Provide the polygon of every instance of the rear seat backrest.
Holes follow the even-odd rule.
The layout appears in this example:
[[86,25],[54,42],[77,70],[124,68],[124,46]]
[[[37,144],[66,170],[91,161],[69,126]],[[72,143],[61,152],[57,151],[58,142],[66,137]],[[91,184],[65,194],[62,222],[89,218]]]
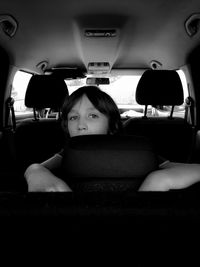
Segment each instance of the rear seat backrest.
[[47,159],[52,156],[61,149],[64,143],[64,134],[61,127],[60,119],[52,118],[44,118],[40,119],[36,117],[36,110],[47,108],[55,109],[59,111],[61,108],[65,98],[69,95],[67,87],[63,79],[59,78],[55,76],[45,75],[34,75],[30,80],[27,89],[25,97],[25,105],[30,108],[33,108],[34,112],[34,118],[26,119],[22,120],[19,124],[18,122],[15,134],[15,138],[18,162],[22,168],[23,171],[30,164],[36,162],[41,162]]
[[118,135],[83,135],[83,136],[71,137],[64,150],[63,161],[63,173],[62,177],[70,186],[75,191],[137,191],[139,187],[147,175],[158,168],[157,156],[155,152],[152,143],[147,139],[142,137]]
[[[184,100],[183,97],[183,90],[180,78],[177,72],[172,70],[146,70],[142,76],[138,84],[136,91],[136,99],[137,103],[146,107],[144,117],[138,118],[129,118],[124,124],[124,129],[125,133],[130,134],[146,136],[151,138],[155,145],[158,153],[162,156],[172,161],[186,162],[188,159],[193,140],[193,130],[192,126],[188,124],[184,118],[173,117],[173,107],[177,105],[182,105]],[[147,105],[158,106],[172,106],[172,111],[170,117],[147,117]]]

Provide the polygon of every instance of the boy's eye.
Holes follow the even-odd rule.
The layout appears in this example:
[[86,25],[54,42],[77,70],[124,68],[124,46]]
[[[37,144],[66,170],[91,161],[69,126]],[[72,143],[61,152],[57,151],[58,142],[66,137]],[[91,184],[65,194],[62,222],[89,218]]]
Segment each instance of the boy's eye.
[[74,116],[69,116],[68,120],[71,121],[73,121],[77,119],[79,117],[76,115],[72,115]]
[[100,117],[96,114],[91,113],[90,115],[89,113],[89,117],[94,119]]

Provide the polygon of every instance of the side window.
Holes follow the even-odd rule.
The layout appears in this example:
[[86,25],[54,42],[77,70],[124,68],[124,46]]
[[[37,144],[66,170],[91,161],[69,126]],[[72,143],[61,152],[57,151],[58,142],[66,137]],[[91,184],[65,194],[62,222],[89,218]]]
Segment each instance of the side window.
[[12,87],[12,91],[11,95],[14,99],[14,108],[16,117],[23,115],[32,113],[32,109],[27,108],[24,103],[25,95],[27,87],[29,81],[32,76],[33,75],[22,71],[17,71],[14,77]]

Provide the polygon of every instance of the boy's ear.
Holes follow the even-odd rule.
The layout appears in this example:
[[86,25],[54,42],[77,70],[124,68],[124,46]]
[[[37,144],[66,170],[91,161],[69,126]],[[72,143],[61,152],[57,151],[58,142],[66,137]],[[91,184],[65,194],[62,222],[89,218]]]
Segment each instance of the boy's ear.
[[64,131],[64,132],[68,133],[68,125],[67,121],[63,120],[62,119],[61,125]]
[[108,134],[110,135],[114,135],[115,134],[115,130],[113,130],[109,129]]
[[115,127],[111,130],[109,130],[109,134],[112,135],[114,135],[122,132],[122,130],[118,124],[119,123],[115,123]]

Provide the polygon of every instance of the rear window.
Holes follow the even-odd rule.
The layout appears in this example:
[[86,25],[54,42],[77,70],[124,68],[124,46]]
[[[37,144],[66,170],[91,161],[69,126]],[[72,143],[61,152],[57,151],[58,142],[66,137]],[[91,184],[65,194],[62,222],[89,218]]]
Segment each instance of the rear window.
[[[143,116],[145,107],[137,104],[135,97],[135,93],[137,85],[141,76],[139,75],[126,75],[121,76],[115,76],[110,77],[110,85],[99,85],[100,88],[107,93],[113,98],[117,105],[120,111],[122,117],[137,117]],[[19,116],[23,114],[27,114],[32,113],[32,109],[25,107],[24,101],[26,90],[28,83],[32,75],[28,73],[21,71],[17,71],[13,81],[12,90],[12,96],[15,100],[14,107],[16,116]],[[165,106],[159,109],[149,106],[148,109],[148,116],[169,116],[171,107]],[[67,80],[65,81],[68,87],[69,94],[76,90],[80,87],[86,85],[86,77],[85,79]],[[183,71],[179,69],[178,73],[181,79],[183,85],[184,93],[184,99],[187,98],[188,94],[187,82]],[[185,104],[175,107],[174,111],[173,116],[184,117],[185,113]]]
[[[140,117],[144,115],[145,106],[140,105],[136,102],[135,97],[136,88],[139,81],[142,75],[130,75],[126,76],[122,76],[110,77],[110,85],[99,85],[100,88],[107,93],[113,98],[117,105],[120,111],[122,117]],[[166,117],[170,115],[171,107],[169,106],[164,106],[157,108],[151,107],[153,106],[148,106],[148,116],[154,116],[161,117],[166,116]],[[76,90],[80,87],[86,85],[86,79],[74,80],[65,80],[68,87],[69,94]],[[179,69],[178,73],[182,82],[184,93],[184,99],[188,98],[188,90],[186,78],[183,71]],[[180,117],[184,118],[185,114],[185,105],[184,102],[182,106],[175,106],[173,116]]]

